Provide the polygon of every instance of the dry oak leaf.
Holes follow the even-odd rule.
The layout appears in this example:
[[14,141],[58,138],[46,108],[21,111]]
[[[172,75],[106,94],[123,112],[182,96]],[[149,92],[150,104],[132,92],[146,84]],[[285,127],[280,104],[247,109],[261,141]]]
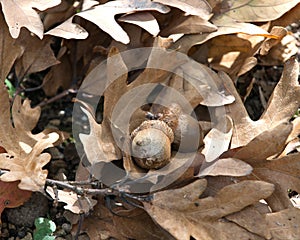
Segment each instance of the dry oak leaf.
[[230,214],[241,211],[246,207],[259,201],[271,195],[274,189],[273,184],[260,181],[245,181],[235,184],[229,185],[223,188],[213,197],[199,198],[206,187],[206,179],[200,179],[191,184],[179,189],[162,191],[154,194],[153,199],[150,203],[144,203],[145,209],[152,218],[155,221],[173,235],[176,239],[185,240],[189,240],[191,236],[197,240],[213,240],[217,239],[224,240],[238,239],[242,240],[257,239],[264,239],[231,222],[222,219]]
[[227,90],[235,97],[236,101],[234,103],[225,106],[227,113],[232,119],[234,124],[231,148],[235,148],[240,146],[244,146],[261,133],[278,125],[289,120],[297,110],[300,104],[300,87],[298,81],[299,65],[295,58],[292,58],[285,63],[283,72],[280,80],[276,86],[270,98],[266,109],[258,121],[251,120],[237,91],[232,81],[228,76],[221,72],[219,76],[224,79],[224,83]]
[[[126,203],[121,206],[113,205],[111,210],[105,206],[105,202],[103,198],[98,198],[98,204],[93,208],[93,213],[88,216],[83,222],[82,231],[87,233],[91,239],[97,240],[100,239],[108,239],[109,237],[120,240],[136,239],[141,240],[175,240],[170,234],[155,223],[152,220],[146,212],[140,208],[133,208]],[[117,197],[116,201],[120,201]]]
[[234,34],[241,33],[253,36],[276,37],[263,29],[253,24],[241,22],[235,22],[230,19],[225,19],[212,18],[210,21],[217,27],[217,31],[211,32],[212,33],[195,34],[185,35],[175,42],[172,48],[176,49],[179,48],[181,52],[187,53],[192,46],[201,44],[217,36],[230,34]]
[[[23,104],[21,104],[21,96],[16,96],[12,109],[10,108],[8,92],[3,85],[0,89],[0,110],[1,114],[0,117],[1,121],[0,130],[0,145],[8,152],[0,154],[0,169],[5,169],[10,171],[0,177],[1,181],[12,181],[21,180],[19,187],[24,190],[37,191],[42,190],[47,174],[47,170],[42,170],[42,168],[50,159],[50,155],[46,153],[41,154],[44,149],[53,146],[53,143],[57,142],[59,135],[55,132],[48,134],[48,129],[38,134],[32,134],[31,131],[37,122],[40,114],[40,108],[31,108],[28,100],[25,100]],[[12,114],[12,119],[14,122],[14,126],[12,125],[11,118],[11,112]]]
[[205,1],[207,0],[187,0],[183,1],[175,0],[155,0],[155,2],[157,2],[174,7],[178,8],[183,11],[188,15],[195,15],[200,17],[203,19],[208,20],[211,16],[211,6]]
[[[80,137],[83,143],[85,150],[89,156],[88,159],[91,163],[101,162],[109,162],[116,159],[120,159],[121,155],[119,150],[114,141],[118,141],[121,139],[113,139],[111,126],[117,126],[123,134],[128,131],[125,117],[129,116],[127,108],[131,105],[124,101],[120,104],[127,105],[124,107],[118,106],[119,111],[116,111],[116,104],[120,102],[120,97],[131,90],[146,83],[156,83],[167,77],[170,73],[152,65],[161,64],[156,60],[155,56],[165,59],[170,56],[170,59],[165,63],[173,69],[183,62],[173,57],[175,53],[168,53],[163,50],[158,51],[154,47],[151,51],[155,52],[149,56],[148,64],[150,63],[155,69],[147,68],[139,75],[137,79],[129,84],[127,84],[127,68],[117,48],[111,48],[107,64],[100,64],[91,71],[82,84],[81,90],[95,95],[99,94],[99,89],[104,89],[104,99],[103,119],[102,124],[97,124],[92,115],[86,110],[82,110],[87,114],[91,127],[91,131],[89,135],[80,134]],[[133,96],[129,99],[132,103],[135,101],[139,103],[143,101],[147,102],[147,97],[156,85],[154,85],[150,90],[146,87],[146,91],[151,91],[149,92],[139,93],[138,96]],[[130,57],[134,57],[131,62],[133,64],[140,59],[135,56],[128,56]],[[111,122],[113,112],[119,114],[114,117],[114,122]],[[118,142],[120,147],[123,142]],[[105,85],[109,86],[105,89],[105,86]],[[99,151],[99,149],[104,149]]]
[[175,34],[197,34],[202,33],[213,32],[217,30],[217,27],[208,21],[201,18],[202,17],[196,16],[191,16],[179,15],[168,24],[160,33],[161,36],[167,36]]
[[151,13],[147,12],[136,12],[138,13],[126,14],[124,15],[119,18],[118,17],[118,21],[130,23],[139,26],[147,31],[154,36],[157,36],[160,31],[160,29],[157,21],[153,15]]
[[[39,107],[31,108],[29,99],[25,99],[22,104],[21,96],[16,96],[12,108],[10,106],[8,93],[4,86],[0,88],[0,111],[1,113],[0,118],[1,122],[0,129],[0,145],[5,148],[8,153],[13,154],[19,154],[23,152],[29,153],[36,142],[44,138],[50,131],[49,129],[45,129],[43,132],[36,134],[31,133],[32,129],[36,126],[40,115],[41,110]],[[13,127],[11,120],[11,116],[13,121],[14,125]]]
[[288,189],[292,189],[300,193],[300,168],[299,153],[288,155],[284,157],[276,158],[272,157],[280,153],[284,147],[292,128],[291,124],[283,123],[268,131],[263,132],[243,147],[237,149],[229,150],[233,153],[230,157],[240,159],[249,164],[253,167],[253,172],[244,179],[250,179],[261,180],[274,183],[275,187],[275,191],[267,200],[272,210],[276,211],[291,207],[292,205],[288,196]]
[[56,198],[58,202],[62,202],[68,204],[64,206],[65,209],[70,211],[76,214],[84,213],[88,213],[96,204],[98,202],[90,197],[79,196],[75,193],[71,191],[60,190],[56,190],[57,192],[54,191],[53,188],[48,186],[46,190],[46,192],[55,200]]
[[281,239],[289,240],[293,240],[300,239],[300,210],[296,208],[291,208],[280,211],[272,213],[266,214],[266,219],[267,223],[272,235],[272,240],[283,240]]
[[225,1],[226,4],[221,5],[225,7],[220,9],[221,14],[217,17],[224,16],[229,17],[236,21],[243,22],[262,22],[274,20],[280,17],[294,7],[300,2],[299,0],[252,0],[248,1],[242,0],[229,1]]
[[[19,189],[18,187],[19,181],[11,182],[6,182],[0,181],[0,217],[2,212],[5,208],[13,208],[17,207],[21,205],[28,200],[31,196],[32,192]],[[0,222],[1,224],[1,219]]]
[[[245,209],[244,210],[228,216],[225,218],[252,232],[261,236],[265,239],[280,240],[284,239],[291,240],[300,239],[300,210],[294,208],[290,208],[277,212],[261,211],[259,205],[253,205],[255,206],[250,206]],[[264,208],[267,208],[267,205],[265,204]]]
[[0,24],[1,28],[0,33],[0,59],[1,59],[0,63],[1,67],[0,72],[0,82],[3,82],[11,70],[14,63],[17,58],[21,57],[22,53],[23,55],[24,48],[16,43],[16,40],[12,38],[9,32],[3,17],[3,14],[0,14]]
[[72,22],[73,18],[74,17],[71,17],[64,22],[58,26],[46,32],[45,35],[50,35],[64,38],[65,39],[86,39],[88,36],[89,35],[87,31],[82,27],[78,24]]
[[21,180],[18,186],[20,189],[32,191],[39,191],[43,192],[43,188],[45,183],[48,172],[49,171],[41,169],[50,161],[51,156],[47,153],[42,153],[47,147],[52,147],[54,142],[55,142],[59,139],[59,135],[56,133],[51,133],[41,139],[37,142],[29,153],[22,152],[15,154],[10,154],[10,150],[6,150],[9,152],[0,154],[0,169],[8,170],[8,172],[0,176],[0,181],[11,182]]
[[116,41],[119,41],[125,44],[129,44],[130,40],[126,32],[122,28],[115,20],[115,15],[123,13],[129,13],[141,11],[157,11],[162,13],[166,13],[170,10],[167,6],[161,5],[163,4],[153,2],[149,0],[122,0],[118,1],[111,1],[104,4],[99,5],[95,6],[90,9],[81,12],[76,15],[86,19],[87,20],[92,22],[104,31],[111,35]]
[[16,61],[15,66],[18,77],[22,78],[26,74],[38,72],[46,69],[52,66],[60,63],[56,58],[53,51],[50,46],[53,40],[51,36],[47,36],[42,40],[38,39],[36,36],[32,36],[29,31],[22,31],[21,34],[17,40],[16,43],[24,48],[24,53],[21,58]]
[[61,0],[5,0],[1,0],[2,10],[4,14],[10,33],[13,38],[18,38],[20,31],[22,27],[26,27],[30,31],[36,35],[41,39],[43,38],[43,33],[44,29],[43,24],[38,13],[34,8],[43,11],[47,9],[55,6],[61,3]]

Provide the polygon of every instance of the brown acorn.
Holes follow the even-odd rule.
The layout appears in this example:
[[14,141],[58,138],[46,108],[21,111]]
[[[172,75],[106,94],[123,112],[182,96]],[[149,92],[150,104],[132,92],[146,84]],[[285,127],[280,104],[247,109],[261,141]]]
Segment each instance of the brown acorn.
[[198,150],[199,146],[203,145],[203,135],[201,127],[197,120],[191,116],[183,113],[181,108],[178,104],[174,103],[169,106],[162,109],[159,115],[158,119],[167,123],[167,124],[173,131],[174,135],[174,139],[173,144],[174,150],[178,150],[180,152],[192,152]]
[[131,133],[132,144],[131,145],[132,156],[138,166],[147,169],[158,169],[164,166],[169,163],[171,156],[171,144],[174,139],[174,134],[172,130],[165,122],[158,120],[146,120],[137,128]]
[[182,152],[190,152],[197,151],[198,148],[203,142],[202,130],[197,120],[190,116],[182,112],[181,107],[177,104],[172,104],[168,107],[163,107],[156,111],[156,113],[151,115],[154,120],[146,120],[137,128],[131,133],[132,142],[131,147],[132,157],[139,166],[146,169],[158,169],[164,166],[170,162],[172,148],[175,150]]

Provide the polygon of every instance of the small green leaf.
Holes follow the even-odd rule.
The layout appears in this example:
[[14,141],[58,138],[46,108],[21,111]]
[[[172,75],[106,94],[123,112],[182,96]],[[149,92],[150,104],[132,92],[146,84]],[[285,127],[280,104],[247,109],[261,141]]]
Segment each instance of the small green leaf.
[[9,96],[12,97],[13,97],[16,91],[16,90],[12,83],[7,79],[5,79],[5,84],[8,90]]
[[43,217],[35,219],[35,226],[36,228],[33,234],[33,236],[34,240],[54,240],[55,238],[55,236],[51,236],[56,229],[56,226],[54,222],[46,218],[41,218]]

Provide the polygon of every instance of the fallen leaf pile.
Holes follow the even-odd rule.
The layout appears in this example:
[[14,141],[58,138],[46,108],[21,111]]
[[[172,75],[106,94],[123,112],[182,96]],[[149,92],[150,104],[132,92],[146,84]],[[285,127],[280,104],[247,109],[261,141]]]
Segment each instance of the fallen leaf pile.
[[[295,55],[299,53],[299,38],[289,31],[291,24],[299,22],[300,0],[227,1],[199,0],[125,0],[103,1],[86,0],[80,1],[59,0],[45,1],[1,0],[0,32],[0,124],[0,214],[7,208],[18,207],[28,200],[34,190],[46,194],[56,202],[63,203],[65,209],[84,218],[83,222],[72,222],[74,236],[80,232],[88,235],[90,239],[148,239],[213,240],[248,239],[289,240],[300,239],[300,214],[298,197],[289,195],[290,191],[300,194],[300,101],[299,64]],[[37,131],[38,121],[46,106],[74,93],[72,141],[75,141],[79,156],[82,160],[76,171],[76,179],[50,180],[47,169],[52,158],[46,149],[62,144],[64,132],[47,128]],[[171,157],[165,167],[144,169],[136,164],[137,156],[132,155],[132,141],[145,127],[152,137],[157,131],[168,137],[164,145]],[[260,81],[258,96],[264,109],[260,117],[254,121],[246,109],[245,102]],[[261,81],[256,71],[271,66],[283,69],[280,79],[270,75]],[[177,146],[174,139],[192,145],[194,135],[198,136],[197,149],[186,151]],[[253,78],[245,85],[246,93],[241,93],[238,83],[249,75]],[[271,82],[273,86],[267,95],[262,88]],[[43,98],[36,106],[29,100],[34,95],[34,100]],[[177,103],[181,110],[177,113],[172,106]],[[148,164],[158,159],[147,157]],[[8,81],[16,90],[9,89]],[[140,141],[136,144],[142,146],[144,142]]]

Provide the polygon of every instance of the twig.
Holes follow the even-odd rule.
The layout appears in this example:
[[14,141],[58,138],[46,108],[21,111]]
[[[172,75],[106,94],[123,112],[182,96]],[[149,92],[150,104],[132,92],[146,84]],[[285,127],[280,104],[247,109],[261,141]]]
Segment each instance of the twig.
[[58,100],[72,93],[77,93],[78,90],[76,89],[71,89],[73,88],[69,89],[68,89],[53,97],[38,104],[37,106],[42,107],[53,102]]

